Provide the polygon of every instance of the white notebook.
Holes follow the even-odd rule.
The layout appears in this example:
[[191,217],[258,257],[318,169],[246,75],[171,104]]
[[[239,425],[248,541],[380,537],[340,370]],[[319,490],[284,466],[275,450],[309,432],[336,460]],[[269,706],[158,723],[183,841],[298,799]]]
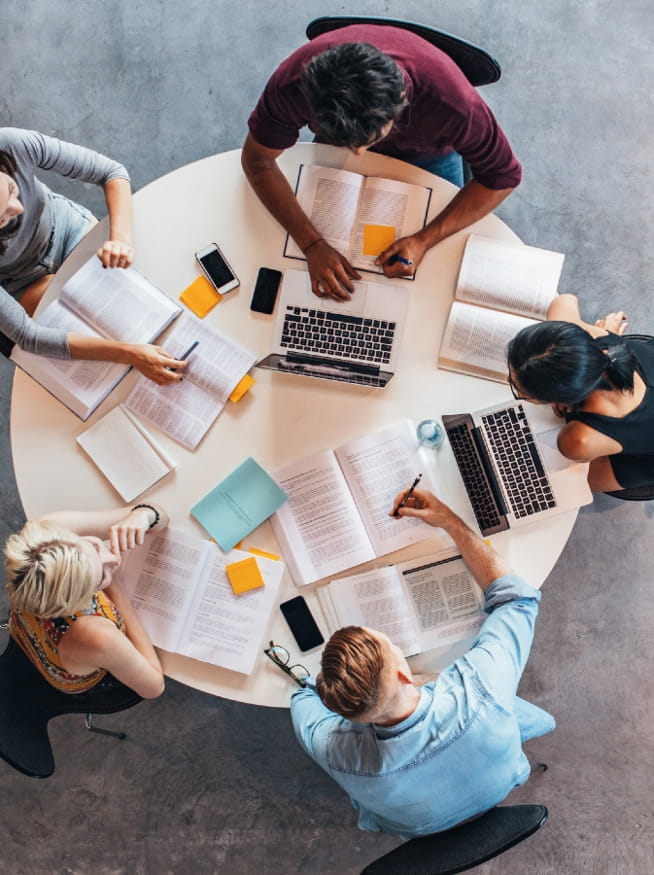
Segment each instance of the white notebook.
[[165,476],[177,466],[172,459],[130,412],[121,405],[116,407],[77,437],[77,441],[127,504]]

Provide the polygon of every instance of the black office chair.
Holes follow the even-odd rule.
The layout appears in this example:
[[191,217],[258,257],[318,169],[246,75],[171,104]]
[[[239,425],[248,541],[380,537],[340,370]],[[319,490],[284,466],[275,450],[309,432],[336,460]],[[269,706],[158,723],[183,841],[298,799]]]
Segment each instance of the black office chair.
[[86,713],[86,727],[91,731],[125,739],[125,733],[97,728],[92,725],[92,715],[123,711],[139,703],[142,698],[109,675],[88,692],[73,694],[58,691],[48,683],[11,637],[4,652],[0,657],[0,757],[23,774],[36,778],[47,778],[54,772],[55,764],[47,729],[49,720],[56,716],[71,713]]
[[495,807],[480,817],[440,833],[412,839],[366,866],[360,875],[454,875],[468,870],[494,858],[523,841],[543,826],[548,818],[548,809],[542,805],[513,805]]
[[433,27],[415,22],[388,18],[364,16],[324,16],[315,19],[309,23],[306,29],[306,35],[309,41],[324,33],[355,24],[370,24],[396,27],[411,31],[443,51],[454,61],[471,83],[476,87],[495,82],[501,77],[501,69],[497,60],[481,48],[446,32],[440,31]]

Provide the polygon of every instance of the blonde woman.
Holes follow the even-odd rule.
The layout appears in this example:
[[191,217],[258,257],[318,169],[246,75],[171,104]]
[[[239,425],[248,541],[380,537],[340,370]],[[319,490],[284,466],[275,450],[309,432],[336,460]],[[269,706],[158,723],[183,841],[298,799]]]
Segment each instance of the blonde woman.
[[108,673],[144,698],[155,698],[164,690],[163,672],[157,655],[127,596],[118,581],[113,581],[113,573],[120,564],[122,553],[143,542],[149,531],[163,529],[169,521],[165,512],[155,504],[140,504],[107,511],[91,512],[66,511],[50,513],[26,523],[20,533],[10,536],[5,547],[6,571],[10,605],[9,633],[52,686],[69,693],[84,692],[99,683]]

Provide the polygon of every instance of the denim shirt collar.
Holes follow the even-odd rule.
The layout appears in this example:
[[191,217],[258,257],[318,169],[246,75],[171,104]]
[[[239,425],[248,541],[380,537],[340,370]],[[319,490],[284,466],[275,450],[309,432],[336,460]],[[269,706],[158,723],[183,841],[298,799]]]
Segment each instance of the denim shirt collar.
[[389,738],[399,735],[417,724],[424,719],[431,706],[433,698],[433,688],[430,684],[428,688],[424,686],[419,688],[419,693],[420,697],[417,705],[414,711],[406,718],[400,722],[391,726],[384,726],[377,724],[371,724],[378,738]]

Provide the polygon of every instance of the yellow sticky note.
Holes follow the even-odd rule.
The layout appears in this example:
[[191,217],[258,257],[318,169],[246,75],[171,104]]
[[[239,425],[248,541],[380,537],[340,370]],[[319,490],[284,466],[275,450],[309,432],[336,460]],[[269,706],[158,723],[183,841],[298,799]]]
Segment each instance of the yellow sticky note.
[[363,254],[367,256],[377,256],[395,241],[396,237],[396,230],[394,226],[371,224],[363,224]]
[[278,555],[270,552],[264,551],[254,548],[247,548],[250,553],[270,559],[276,561],[280,561],[281,557]]
[[250,590],[262,587],[264,586],[264,581],[258,566],[256,558],[253,556],[246,559],[233,563],[227,564],[225,568],[226,573],[235,594],[241,594]]
[[220,302],[221,296],[210,282],[203,276],[198,276],[179,296],[180,300],[200,318],[204,318],[216,304]]
[[256,381],[248,374],[246,374],[233,390],[228,399],[234,403],[237,403]]

